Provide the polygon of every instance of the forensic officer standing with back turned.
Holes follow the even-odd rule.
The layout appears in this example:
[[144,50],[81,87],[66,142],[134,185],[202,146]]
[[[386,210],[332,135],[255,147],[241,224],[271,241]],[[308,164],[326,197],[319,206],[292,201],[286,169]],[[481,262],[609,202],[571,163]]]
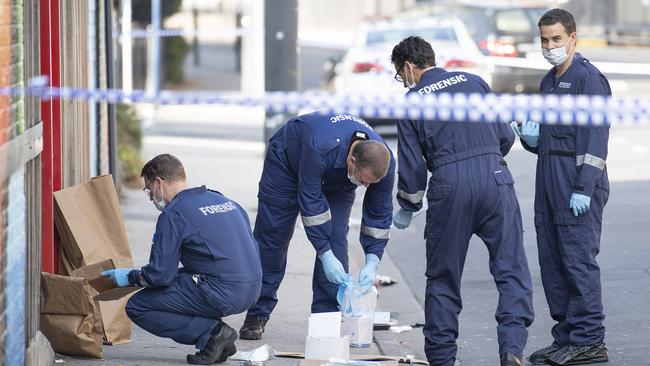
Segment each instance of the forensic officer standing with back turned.
[[[395,227],[404,228],[409,226],[414,212],[420,210],[426,189],[428,205],[425,233],[427,265],[426,270],[425,324],[424,329],[426,356],[431,366],[454,366],[457,351],[458,317],[462,307],[460,291],[461,278],[470,239],[474,233],[483,240],[489,251],[489,267],[499,292],[499,298],[496,314],[500,364],[504,366],[522,366],[521,359],[528,335],[527,327],[533,322],[532,293],[531,280],[523,244],[522,221],[511,175],[503,156],[507,154],[514,141],[515,135],[506,124],[448,122],[443,120],[399,120],[398,125],[398,202],[401,208],[394,216]],[[490,89],[479,76],[462,72],[449,72],[435,66],[435,54],[430,44],[420,37],[408,37],[394,47],[391,58],[396,70],[396,79],[410,89],[408,93],[417,93],[424,96],[430,93],[489,93]],[[427,170],[432,173],[427,189]]]
[[277,291],[285,273],[288,247],[299,213],[308,238],[316,250],[317,257],[314,263],[312,313],[338,311],[337,293],[339,284],[347,280],[348,256],[347,234],[350,215],[357,186],[365,186],[360,237],[366,260],[357,280],[363,292],[369,291],[374,283],[376,271],[388,239],[392,216],[392,195],[395,163],[392,154],[382,138],[361,118],[348,114],[321,114],[317,112],[292,118],[270,139],[259,185],[258,210],[254,232],[259,245],[263,272],[263,282],[261,294],[257,302],[249,311],[240,332],[241,339],[260,339],[270,315],[277,303]]
[[[252,234],[248,216],[241,206],[218,192],[207,190],[205,186],[191,188],[187,187],[184,168],[177,158],[167,153],[155,157],[143,167],[141,175],[144,179],[146,194],[161,213],[158,218],[150,255],[149,263],[140,269],[121,268],[106,271],[101,274],[109,277],[119,286],[139,285],[145,288],[131,297],[126,306],[126,313],[135,324],[157,336],[170,338],[179,343],[195,345],[199,352],[187,355],[187,363],[207,365],[224,361],[235,352],[236,331],[222,321],[222,317],[243,312],[253,304],[259,295],[261,284],[261,270],[258,248]],[[178,269],[179,262],[184,265]]]
[[[606,165],[609,126],[541,125],[527,120],[520,127],[513,123],[513,128],[520,137],[524,148],[538,155],[537,166],[534,221],[537,233],[537,241],[542,280],[551,316],[556,322],[552,330],[553,343],[531,354],[527,359],[534,364],[568,365],[608,361],[608,353],[604,343],[605,331],[599,266],[595,259],[599,252],[603,210],[610,194]],[[570,94],[611,95],[610,85],[604,75],[586,59],[576,52],[576,23],[572,14],[562,9],[553,9],[544,14],[538,22],[543,55],[554,66],[541,82],[540,92],[546,94]]]

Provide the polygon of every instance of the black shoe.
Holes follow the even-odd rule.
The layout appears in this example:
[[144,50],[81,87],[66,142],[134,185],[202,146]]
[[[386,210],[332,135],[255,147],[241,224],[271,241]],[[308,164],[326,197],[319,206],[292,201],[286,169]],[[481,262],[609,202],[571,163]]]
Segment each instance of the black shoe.
[[500,355],[500,366],[521,366],[523,365],[522,361],[520,357],[511,353],[504,353]]
[[569,365],[588,364],[595,363],[608,362],[608,352],[604,342],[596,345],[588,345],[582,346],[568,345],[557,351],[547,359],[547,364],[563,366]]
[[235,330],[223,322],[220,330],[216,334],[211,336],[206,345],[202,350],[193,355],[189,354],[187,356],[187,362],[190,364],[205,365],[209,365],[214,363],[223,362],[230,356],[236,352],[236,348],[234,343],[237,338],[237,334]]
[[237,351],[235,344],[236,343],[231,343],[227,345],[226,346],[221,354],[215,363],[221,363],[226,361],[230,356],[234,355]]
[[527,357],[527,359],[531,364],[536,365],[545,365],[548,358],[557,351],[563,347],[558,344],[554,342],[550,345],[536,351]]
[[240,330],[239,335],[240,339],[249,340],[261,340],[267,320],[261,320],[254,316],[249,315],[245,317],[245,321]]

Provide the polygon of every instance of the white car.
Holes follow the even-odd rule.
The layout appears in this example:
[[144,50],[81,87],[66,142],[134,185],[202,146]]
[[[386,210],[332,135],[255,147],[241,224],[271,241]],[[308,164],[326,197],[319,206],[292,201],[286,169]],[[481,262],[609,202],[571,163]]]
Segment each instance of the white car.
[[396,20],[365,24],[361,26],[355,42],[337,66],[333,84],[335,91],[344,93],[383,94],[398,94],[403,95],[406,91],[402,83],[398,82],[394,79],[395,69],[390,60],[393,47],[406,37],[414,35],[422,37],[432,45],[436,58],[436,65],[450,71],[465,71],[482,76],[489,85],[491,81],[486,64],[481,61],[484,57],[460,20],[454,17],[445,18],[429,18],[413,21]]

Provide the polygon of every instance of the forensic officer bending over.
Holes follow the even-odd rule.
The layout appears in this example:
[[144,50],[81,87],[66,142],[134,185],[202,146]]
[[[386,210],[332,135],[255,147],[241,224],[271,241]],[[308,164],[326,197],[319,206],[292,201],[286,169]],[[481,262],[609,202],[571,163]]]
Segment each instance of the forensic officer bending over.
[[270,140],[259,185],[258,210],[254,233],[260,247],[263,276],[262,291],[256,304],[249,310],[244,324],[240,330],[240,339],[260,339],[266,323],[278,300],[276,294],[285,273],[288,246],[299,214],[308,237],[317,252],[312,283],[313,297],[311,309],[313,313],[339,311],[336,296],[339,284],[347,279],[348,257],[347,235],[349,219],[357,186],[366,186],[360,234],[360,242],[366,255],[365,264],[357,280],[365,293],[373,286],[376,270],[388,239],[392,215],[392,194],[395,164],[392,154],[381,137],[361,118],[348,114],[324,114],[312,113],[290,119]]
[[[131,297],[126,307],[129,318],[140,327],[158,336],[170,338],[179,343],[195,345],[199,351],[186,357],[189,364],[210,364],[223,361],[236,352],[234,341],[238,338],[236,331],[223,322],[220,318],[246,311],[258,298],[261,284],[261,270],[258,247],[252,234],[247,214],[241,206],[218,192],[209,190],[205,186],[188,188],[184,168],[177,158],[167,153],[155,157],[143,167],[141,175],[144,179],[145,186],[144,191],[160,212],[154,234],[149,263],[140,269],[121,268],[102,272],[119,286],[139,285],[145,288]],[[178,269],[179,261],[184,265]]]

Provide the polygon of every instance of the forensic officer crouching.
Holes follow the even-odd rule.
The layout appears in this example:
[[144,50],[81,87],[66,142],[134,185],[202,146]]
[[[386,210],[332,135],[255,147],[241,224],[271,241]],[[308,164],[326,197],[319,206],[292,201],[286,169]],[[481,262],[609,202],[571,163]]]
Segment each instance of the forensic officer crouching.
[[[139,285],[145,288],[131,297],[126,307],[126,313],[134,323],[155,335],[172,339],[178,343],[195,345],[199,351],[186,357],[189,364],[209,364],[223,362],[236,352],[235,343],[237,332],[222,321],[222,317],[243,312],[253,305],[259,296],[262,276],[259,250],[252,233],[248,216],[241,206],[218,192],[209,190],[205,186],[188,188],[184,168],[177,158],[166,153],[155,157],[144,166],[141,174],[145,184],[144,192],[161,213],[158,218],[152,244],[149,263],[140,269],[119,268],[101,273],[119,286]],[[179,260],[184,267],[178,268]]]

